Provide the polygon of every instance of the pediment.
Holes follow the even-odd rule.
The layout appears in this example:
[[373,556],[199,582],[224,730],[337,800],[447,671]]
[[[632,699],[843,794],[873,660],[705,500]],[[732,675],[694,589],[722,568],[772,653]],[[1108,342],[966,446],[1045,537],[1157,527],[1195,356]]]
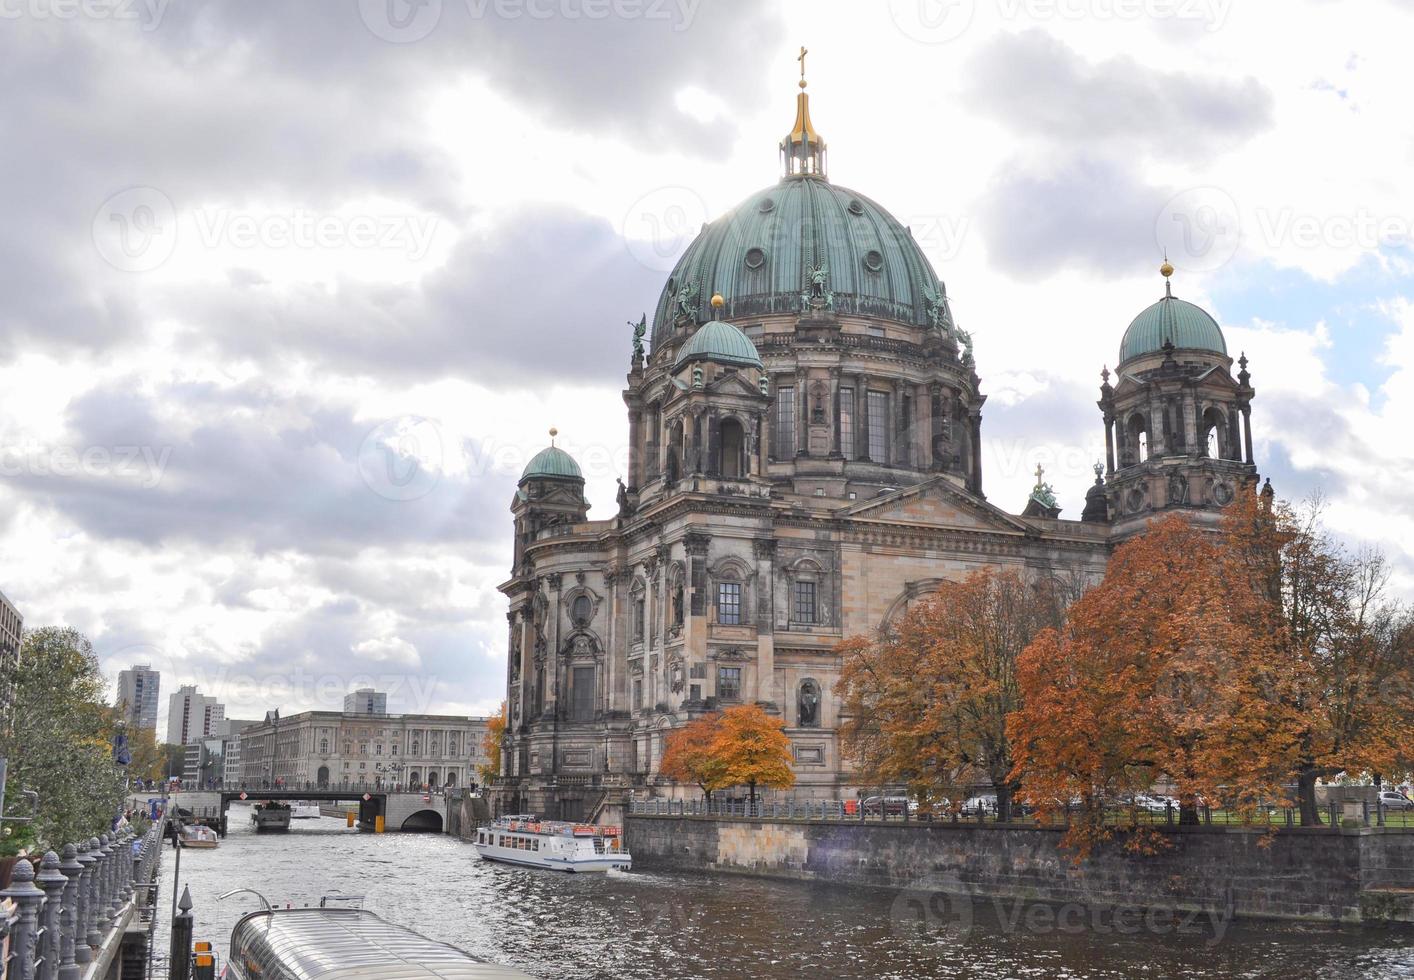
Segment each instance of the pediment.
[[1029,525],[965,491],[946,477],[936,477],[927,482],[858,504],[845,512],[845,517],[862,521],[943,527],[960,529],[1023,532],[1030,530]]

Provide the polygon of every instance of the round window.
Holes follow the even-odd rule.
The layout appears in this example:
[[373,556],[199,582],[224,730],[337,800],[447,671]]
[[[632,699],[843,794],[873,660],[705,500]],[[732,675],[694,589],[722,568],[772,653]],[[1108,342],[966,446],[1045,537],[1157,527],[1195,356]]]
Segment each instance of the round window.
[[873,272],[878,272],[883,268],[884,262],[882,254],[877,250],[869,250],[864,257],[864,263],[867,269]]
[[851,199],[847,206],[847,210],[852,214],[858,216],[864,214],[865,210],[862,202],[857,199]]
[[766,197],[759,202],[758,207],[759,212],[763,213],[770,213],[775,209],[776,205],[773,198],[769,197]]
[[765,253],[760,247],[752,247],[746,252],[745,259],[746,266],[751,269],[758,269],[765,265],[766,257]]

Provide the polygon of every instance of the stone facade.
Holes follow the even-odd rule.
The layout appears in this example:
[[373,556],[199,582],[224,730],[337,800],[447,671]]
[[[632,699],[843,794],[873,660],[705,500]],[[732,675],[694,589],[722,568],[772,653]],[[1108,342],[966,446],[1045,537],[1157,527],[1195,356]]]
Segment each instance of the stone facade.
[[371,715],[360,713],[310,711],[282,718],[275,712],[239,733],[242,780],[248,786],[305,784],[331,786],[353,783],[391,788],[406,787],[456,788],[479,782],[477,767],[486,764],[485,745],[487,718],[410,714]]
[[[1106,370],[1100,403],[1110,459],[1098,465],[1081,520],[1064,520],[1042,477],[1019,515],[1009,513],[984,496],[981,450],[983,392],[968,334],[954,323],[944,287],[906,229],[869,199],[828,182],[821,141],[812,129],[803,144],[781,148],[788,159],[820,154],[703,231],[666,283],[654,323],[652,353],[642,351],[647,318],[637,326],[625,392],[631,454],[613,519],[590,521],[579,468],[553,445],[526,467],[511,507],[515,527],[513,576],[500,587],[508,600],[507,731],[497,803],[505,809],[587,820],[629,789],[679,793],[656,774],[666,733],[700,714],[737,703],[758,702],[784,721],[791,740],[800,795],[851,796],[858,788],[840,743],[839,640],[878,632],[941,582],[987,567],[1060,575],[1080,585],[1099,580],[1114,544],[1158,515],[1179,510],[1208,518],[1256,477],[1246,420],[1252,395],[1245,366],[1236,380],[1216,322],[1168,294],[1131,324],[1113,388]],[[1164,332],[1177,311],[1205,327],[1190,347],[1149,350],[1142,338]]]

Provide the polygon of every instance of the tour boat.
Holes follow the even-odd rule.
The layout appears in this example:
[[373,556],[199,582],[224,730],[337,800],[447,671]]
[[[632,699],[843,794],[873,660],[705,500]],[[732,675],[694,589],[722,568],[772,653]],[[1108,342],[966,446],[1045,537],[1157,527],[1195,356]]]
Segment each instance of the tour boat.
[[270,832],[283,832],[289,830],[291,818],[291,809],[287,804],[277,801],[267,801],[253,806],[251,817],[257,833]]
[[232,931],[228,960],[224,973],[228,980],[311,980],[336,977],[347,980],[531,980],[525,973],[482,960],[450,945],[433,940],[362,909],[333,907],[274,909],[267,907],[241,917]]
[[633,860],[624,845],[620,828],[614,827],[537,820],[532,814],[500,817],[490,825],[478,828],[474,845],[481,859],[539,868],[576,872],[629,870]]
[[317,819],[322,816],[319,805],[312,803],[295,803],[292,808],[292,819]]
[[200,825],[192,825],[181,828],[181,846],[185,848],[204,849],[212,849],[218,847],[218,834],[211,828]]

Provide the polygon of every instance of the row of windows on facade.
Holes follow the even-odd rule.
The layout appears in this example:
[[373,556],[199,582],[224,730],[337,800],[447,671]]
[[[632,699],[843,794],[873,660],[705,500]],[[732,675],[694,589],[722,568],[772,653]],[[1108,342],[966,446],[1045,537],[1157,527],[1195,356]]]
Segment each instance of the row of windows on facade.
[[[839,388],[839,412],[840,452],[851,459],[863,455],[876,462],[889,461],[890,437],[888,422],[891,396],[887,391],[869,390],[865,394],[863,439],[861,445],[856,445],[856,415],[855,392],[852,387]],[[794,386],[782,386],[777,389],[774,409],[773,456],[778,459],[789,458],[797,452],[797,405]],[[950,438],[950,425],[940,397],[935,397],[931,415],[940,420],[943,438]],[[817,399],[811,410],[811,424],[824,424],[826,417],[824,405]],[[909,416],[912,397],[906,395],[904,409],[905,425]]]
[[[742,668],[738,667],[718,666],[717,671],[717,681],[716,696],[719,701],[741,701],[742,683]],[[645,707],[644,694],[644,682],[641,677],[633,681],[633,708],[637,710]],[[689,700],[702,701],[702,687],[700,683],[690,683],[689,688]],[[692,668],[693,678],[705,679],[705,665],[694,664]]]
[[[791,584],[792,604],[791,623],[814,626],[818,621],[817,583],[813,581],[796,581]],[[717,586],[716,608],[718,625],[743,625],[745,621],[742,605],[742,584],[737,582],[720,582]],[[646,623],[646,607],[644,599],[638,598],[634,606],[634,639],[640,641],[644,638]],[[675,620],[671,625],[679,625]]]
[[[446,755],[455,755],[457,751],[456,737],[448,737]],[[319,753],[328,755],[330,742],[326,739],[321,739],[319,743]],[[358,754],[363,755],[369,754],[370,742],[358,742]],[[384,745],[380,742],[372,743],[375,755],[383,755]],[[344,742],[344,754],[349,755],[354,754],[353,742]],[[421,754],[420,745],[416,743],[411,743],[410,752],[414,757]],[[390,747],[389,755],[399,755],[399,745],[394,742]],[[431,753],[439,752],[437,745],[433,744],[430,748]],[[474,740],[469,739],[468,743],[473,745],[472,751],[474,755]]]

